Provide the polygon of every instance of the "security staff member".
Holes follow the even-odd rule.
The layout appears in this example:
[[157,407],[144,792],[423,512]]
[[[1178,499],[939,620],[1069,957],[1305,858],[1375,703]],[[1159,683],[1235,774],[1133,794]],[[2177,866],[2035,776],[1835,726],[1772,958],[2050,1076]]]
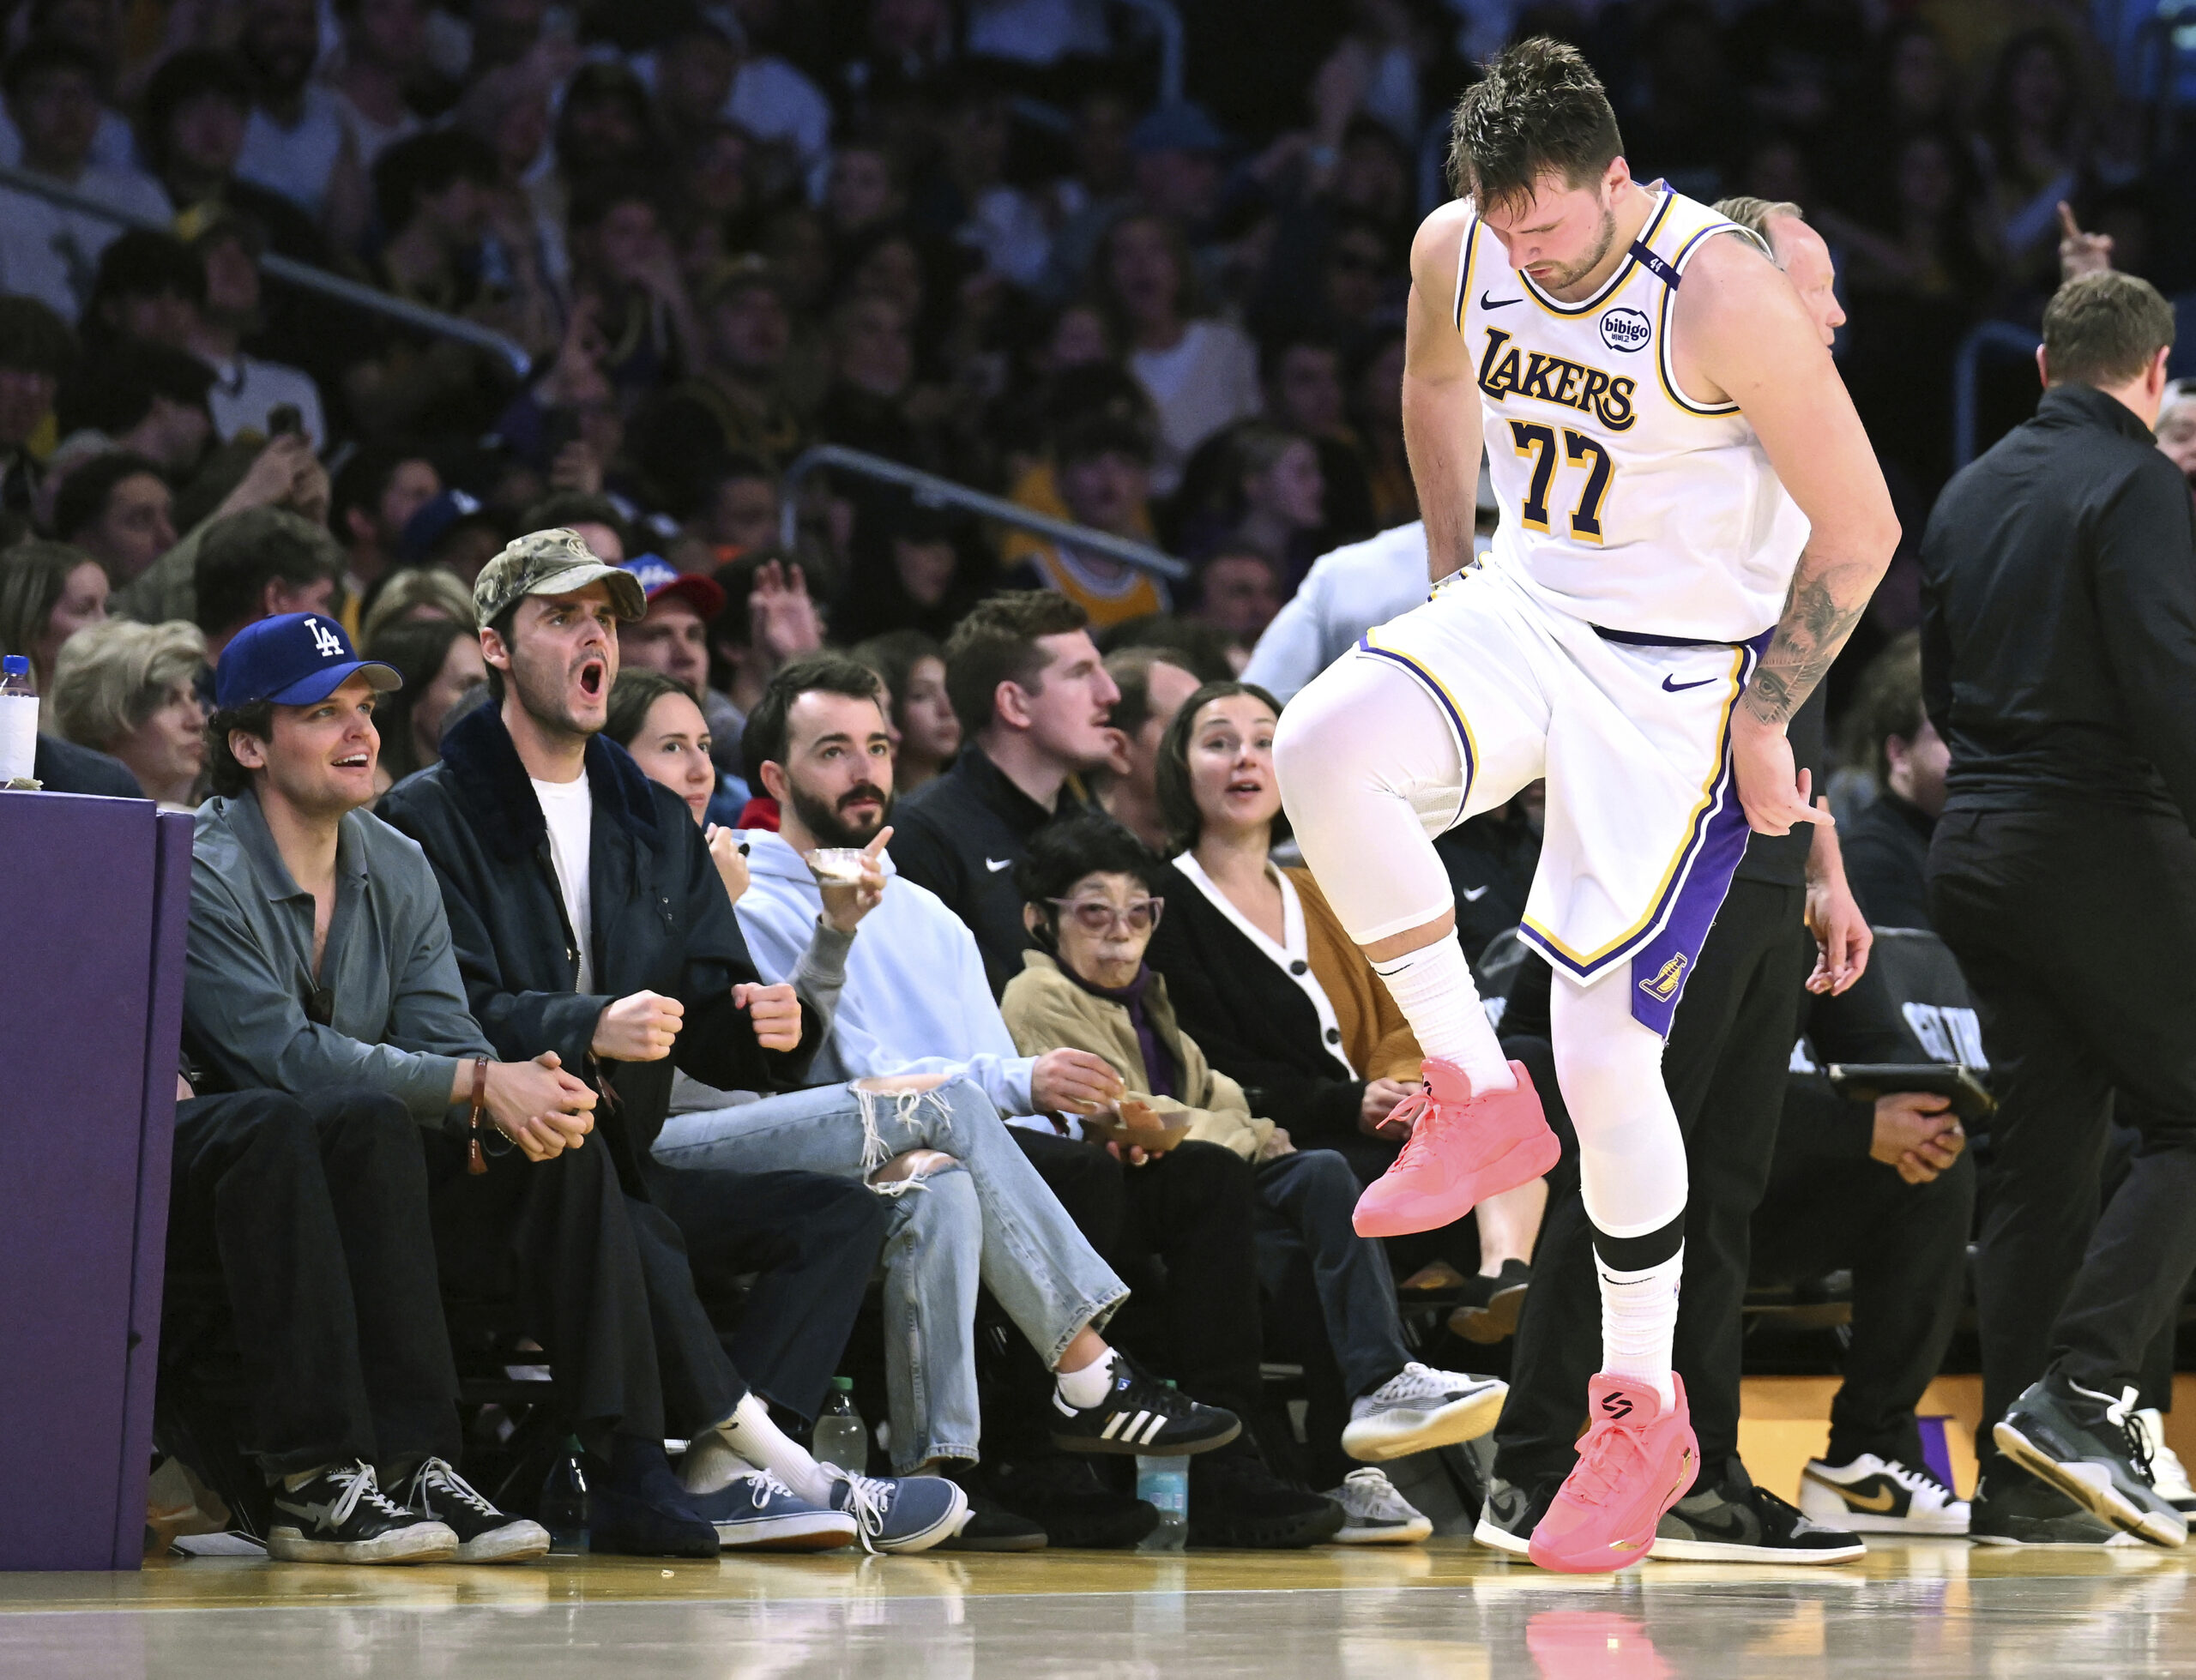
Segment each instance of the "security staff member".
[[[2196,532],[2186,483],[2151,438],[2175,328],[2171,307],[2144,280],[2108,271],[2070,280],[2047,307],[2038,364],[2046,389],[2036,415],[1952,479],[1936,504],[1922,548],[1925,707],[1951,751],[1946,806],[1928,858],[1929,909],[1975,991],[2000,1106],[1992,1122],[1977,1279],[1985,1385],[1976,1523],[1999,1501],[2018,1505],[2007,1537],[2047,1539],[2072,1510],[2008,1470],[2008,1457],[2115,1526],[2164,1545],[2185,1541],[2186,1522],[2153,1489],[2128,1413],[2145,1345],[2175,1310],[2196,1253]],[[2113,1090],[2144,1141],[2127,1180],[2099,1218],[2096,1181]]]

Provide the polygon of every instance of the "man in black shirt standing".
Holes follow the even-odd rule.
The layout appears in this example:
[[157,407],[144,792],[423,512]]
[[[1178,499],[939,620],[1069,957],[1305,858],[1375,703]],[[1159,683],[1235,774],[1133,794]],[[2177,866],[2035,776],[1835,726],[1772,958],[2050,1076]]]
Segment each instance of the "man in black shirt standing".
[[[2047,307],[2039,365],[2047,388],[2036,415],[1953,479],[1938,502],[1922,545],[1924,701],[1952,751],[1946,806],[1929,853],[1930,910],[1976,993],[1996,1092],[1977,1279],[1985,1383],[1977,1519],[2002,1488],[2012,1498],[2008,1458],[2121,1529],[2166,1546],[2186,1542],[2186,1520],[2156,1492],[2131,1418],[2145,1346],[2174,1312],[2196,1258],[2196,527],[2185,481],[2151,438],[2175,328],[2171,307],[2145,281],[2109,271],[2069,281]],[[2096,1182],[2113,1092],[2143,1141],[2126,1181],[2099,1217]]]

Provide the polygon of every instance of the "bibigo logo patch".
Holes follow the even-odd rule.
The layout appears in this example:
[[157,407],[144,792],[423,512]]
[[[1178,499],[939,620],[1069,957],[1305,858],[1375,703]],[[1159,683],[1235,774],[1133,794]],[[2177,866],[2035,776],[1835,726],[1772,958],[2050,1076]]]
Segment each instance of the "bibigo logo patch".
[[1600,317],[1599,327],[1602,340],[1610,349],[1623,352],[1633,352],[1643,349],[1650,340],[1652,329],[1647,316],[1638,310],[1620,307],[1608,310]]

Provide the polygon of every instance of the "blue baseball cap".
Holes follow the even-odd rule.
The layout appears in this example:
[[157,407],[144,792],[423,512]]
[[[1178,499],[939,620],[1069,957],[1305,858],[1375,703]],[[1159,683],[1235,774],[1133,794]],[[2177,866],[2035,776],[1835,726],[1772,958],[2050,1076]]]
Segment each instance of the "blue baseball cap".
[[661,556],[649,551],[626,562],[620,569],[632,575],[640,583],[648,603],[670,595],[685,598],[703,620],[713,620],[726,605],[726,593],[713,579],[699,574],[681,572]]
[[386,662],[359,660],[340,623],[322,614],[291,613],[255,622],[238,633],[222,652],[214,671],[215,705],[224,710],[262,701],[285,705],[307,705],[324,700],[355,674],[364,674],[376,690],[387,693],[402,687],[401,674]]

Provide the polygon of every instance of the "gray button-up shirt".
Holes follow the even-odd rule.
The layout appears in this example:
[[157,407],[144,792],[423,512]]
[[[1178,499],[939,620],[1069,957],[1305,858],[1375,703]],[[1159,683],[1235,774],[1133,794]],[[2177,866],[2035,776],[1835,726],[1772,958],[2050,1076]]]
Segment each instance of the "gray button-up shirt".
[[[395,1094],[423,1122],[437,1125],[447,1110],[460,1061],[494,1054],[468,1009],[437,883],[419,845],[362,810],[341,819],[334,910],[317,983],[311,966],[315,902],[288,872],[254,796],[211,798],[196,812],[184,1013],[186,1048],[224,1088],[271,1088],[300,1095],[350,1084]],[[306,1009],[317,988],[329,1003],[329,1024],[317,1024]]]

